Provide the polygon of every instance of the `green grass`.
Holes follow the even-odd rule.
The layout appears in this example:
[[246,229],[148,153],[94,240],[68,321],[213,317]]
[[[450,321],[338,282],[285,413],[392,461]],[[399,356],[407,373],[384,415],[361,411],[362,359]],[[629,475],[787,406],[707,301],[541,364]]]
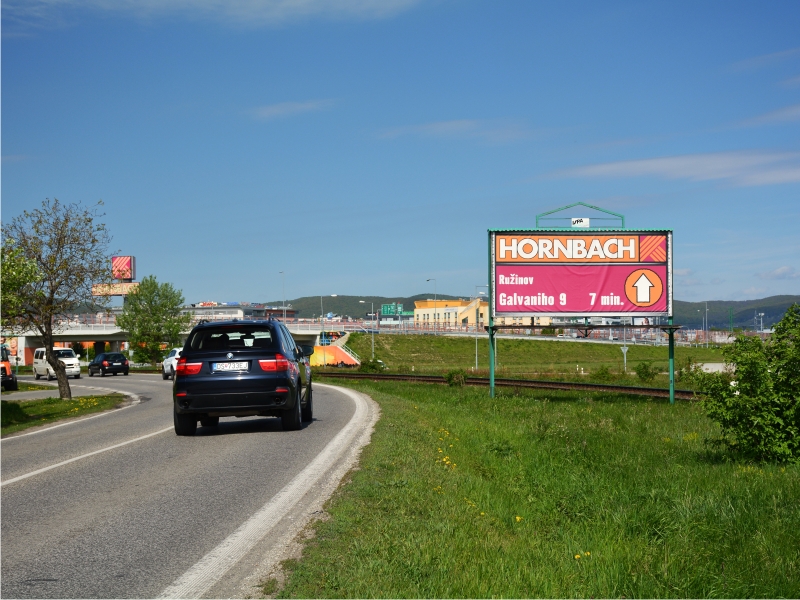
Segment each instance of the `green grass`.
[[[525,339],[497,339],[498,377],[514,377],[570,380],[627,385],[643,385],[633,372],[639,362],[650,361],[664,373],[647,385],[658,387],[668,387],[668,348],[630,344],[627,356],[627,374],[623,369],[623,358],[620,346],[611,344]],[[475,371],[475,338],[419,335],[376,335],[375,340],[375,356],[386,363],[390,372],[411,372],[425,374],[444,374],[453,369],[463,369],[470,375],[488,377],[488,338],[478,339],[479,370]],[[713,348],[676,347],[676,370],[690,359],[694,362],[724,362],[721,350]],[[346,344],[364,359],[371,357],[371,335],[362,333],[353,333]],[[611,377],[596,376],[603,366],[610,372]]]
[[2,425],[0,429],[0,435],[5,435],[23,430],[34,426],[41,425],[65,419],[103,411],[116,407],[125,398],[121,393],[102,396],[91,396],[75,398],[67,403],[58,398],[54,398],[17,402],[3,400],[1,404],[0,415],[2,419]]
[[409,384],[359,382],[350,384],[378,401],[383,411],[370,445],[363,450],[360,467],[327,505],[332,519],[315,524],[316,538],[307,545],[302,561],[291,564],[285,597],[800,597],[800,468],[732,463],[703,444],[719,432],[698,403],[669,403],[608,394],[535,391],[489,399],[484,389]]
[[3,390],[3,396],[17,392],[30,391],[49,391],[54,390],[54,386],[48,386],[18,381],[18,390]]

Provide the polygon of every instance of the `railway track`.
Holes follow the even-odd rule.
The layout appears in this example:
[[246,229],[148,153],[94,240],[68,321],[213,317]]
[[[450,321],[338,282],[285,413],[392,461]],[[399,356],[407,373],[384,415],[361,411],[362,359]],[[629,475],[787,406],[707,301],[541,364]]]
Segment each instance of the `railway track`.
[[[587,383],[502,378],[495,378],[495,387],[550,389],[557,390],[618,393],[651,397],[669,398],[669,389]],[[361,380],[384,381],[402,381],[407,382],[443,384],[447,383],[445,377],[433,375],[413,375],[369,373],[336,373],[326,372],[314,374],[318,377]],[[488,387],[490,381],[486,378],[470,377],[465,377],[465,385]],[[675,399],[694,400],[698,397],[693,391],[675,389]]]

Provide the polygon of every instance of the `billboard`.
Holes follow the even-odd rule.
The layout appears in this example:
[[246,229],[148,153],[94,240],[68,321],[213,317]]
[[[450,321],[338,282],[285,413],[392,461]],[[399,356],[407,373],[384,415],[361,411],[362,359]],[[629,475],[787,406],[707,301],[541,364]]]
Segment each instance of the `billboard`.
[[130,281],[136,278],[135,269],[136,264],[135,257],[131,256],[112,256],[112,279]]
[[100,284],[92,284],[92,296],[124,296],[129,294],[139,286],[139,282],[126,282],[122,283]]
[[492,316],[518,317],[523,316],[672,316],[672,232],[667,230],[649,231],[620,230],[616,231],[604,230],[591,233],[585,230],[573,232],[562,230],[490,231],[490,260],[492,291]]

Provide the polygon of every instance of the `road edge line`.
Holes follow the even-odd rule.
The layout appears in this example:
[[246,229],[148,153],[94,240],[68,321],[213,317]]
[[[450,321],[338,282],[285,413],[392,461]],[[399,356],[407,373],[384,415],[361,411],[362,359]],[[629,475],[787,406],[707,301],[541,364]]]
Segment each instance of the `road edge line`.
[[[303,470],[231,534],[210,551],[159,594],[158,598],[199,598],[216,584],[231,568],[263,539],[340,459],[350,453],[356,454],[369,440],[379,413],[377,406],[373,407],[373,401],[366,396],[348,388],[315,383],[315,386],[332,388],[343,393],[355,402],[356,409],[350,421]],[[348,469],[340,471],[343,477]],[[360,444],[356,449],[353,442]]]

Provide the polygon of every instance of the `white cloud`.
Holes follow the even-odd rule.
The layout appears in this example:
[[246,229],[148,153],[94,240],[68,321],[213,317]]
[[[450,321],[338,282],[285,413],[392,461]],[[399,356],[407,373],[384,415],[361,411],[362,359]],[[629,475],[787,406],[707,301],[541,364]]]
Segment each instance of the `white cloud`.
[[673,272],[675,275],[682,276],[687,276],[693,273],[692,269],[686,268],[682,268],[684,269],[674,269]]
[[417,4],[422,0],[3,0],[3,19],[32,24],[62,24],[66,13],[76,10],[90,10],[110,13],[129,14],[138,18],[151,18],[163,16],[185,15],[191,18],[203,18],[226,21],[249,26],[275,25],[295,20],[315,17],[347,19],[376,19],[390,17]]
[[791,122],[800,121],[800,104],[790,105],[770,112],[741,122],[740,126],[746,127]]
[[437,122],[393,128],[384,131],[380,134],[381,138],[391,139],[409,135],[423,137],[447,139],[479,139],[492,143],[504,143],[528,137],[532,134],[523,123],[488,120],[463,119]]
[[731,65],[731,70],[738,71],[754,70],[766,67],[773,64],[784,60],[793,58],[800,55],[800,47],[754,57],[740,61]]
[[669,179],[686,179],[692,181],[723,180],[741,186],[767,185],[785,183],[800,182],[800,153],[730,152],[694,154],[597,164],[563,170],[554,175],[560,177],[607,177],[626,178],[654,176]]
[[800,86],[800,75],[799,75],[787,79],[782,82],[782,85],[786,87],[795,87]]
[[326,100],[318,100],[299,102],[285,102],[257,107],[250,112],[256,119],[263,120],[272,120],[291,116],[308,112],[315,112],[328,108],[333,105],[333,100],[328,99]]
[[800,278],[800,272],[796,271],[793,267],[787,266],[782,266],[772,271],[756,274],[760,279],[775,280],[784,280]]
[[766,292],[766,288],[762,288],[753,286],[742,290],[742,293],[747,296],[757,296]]

